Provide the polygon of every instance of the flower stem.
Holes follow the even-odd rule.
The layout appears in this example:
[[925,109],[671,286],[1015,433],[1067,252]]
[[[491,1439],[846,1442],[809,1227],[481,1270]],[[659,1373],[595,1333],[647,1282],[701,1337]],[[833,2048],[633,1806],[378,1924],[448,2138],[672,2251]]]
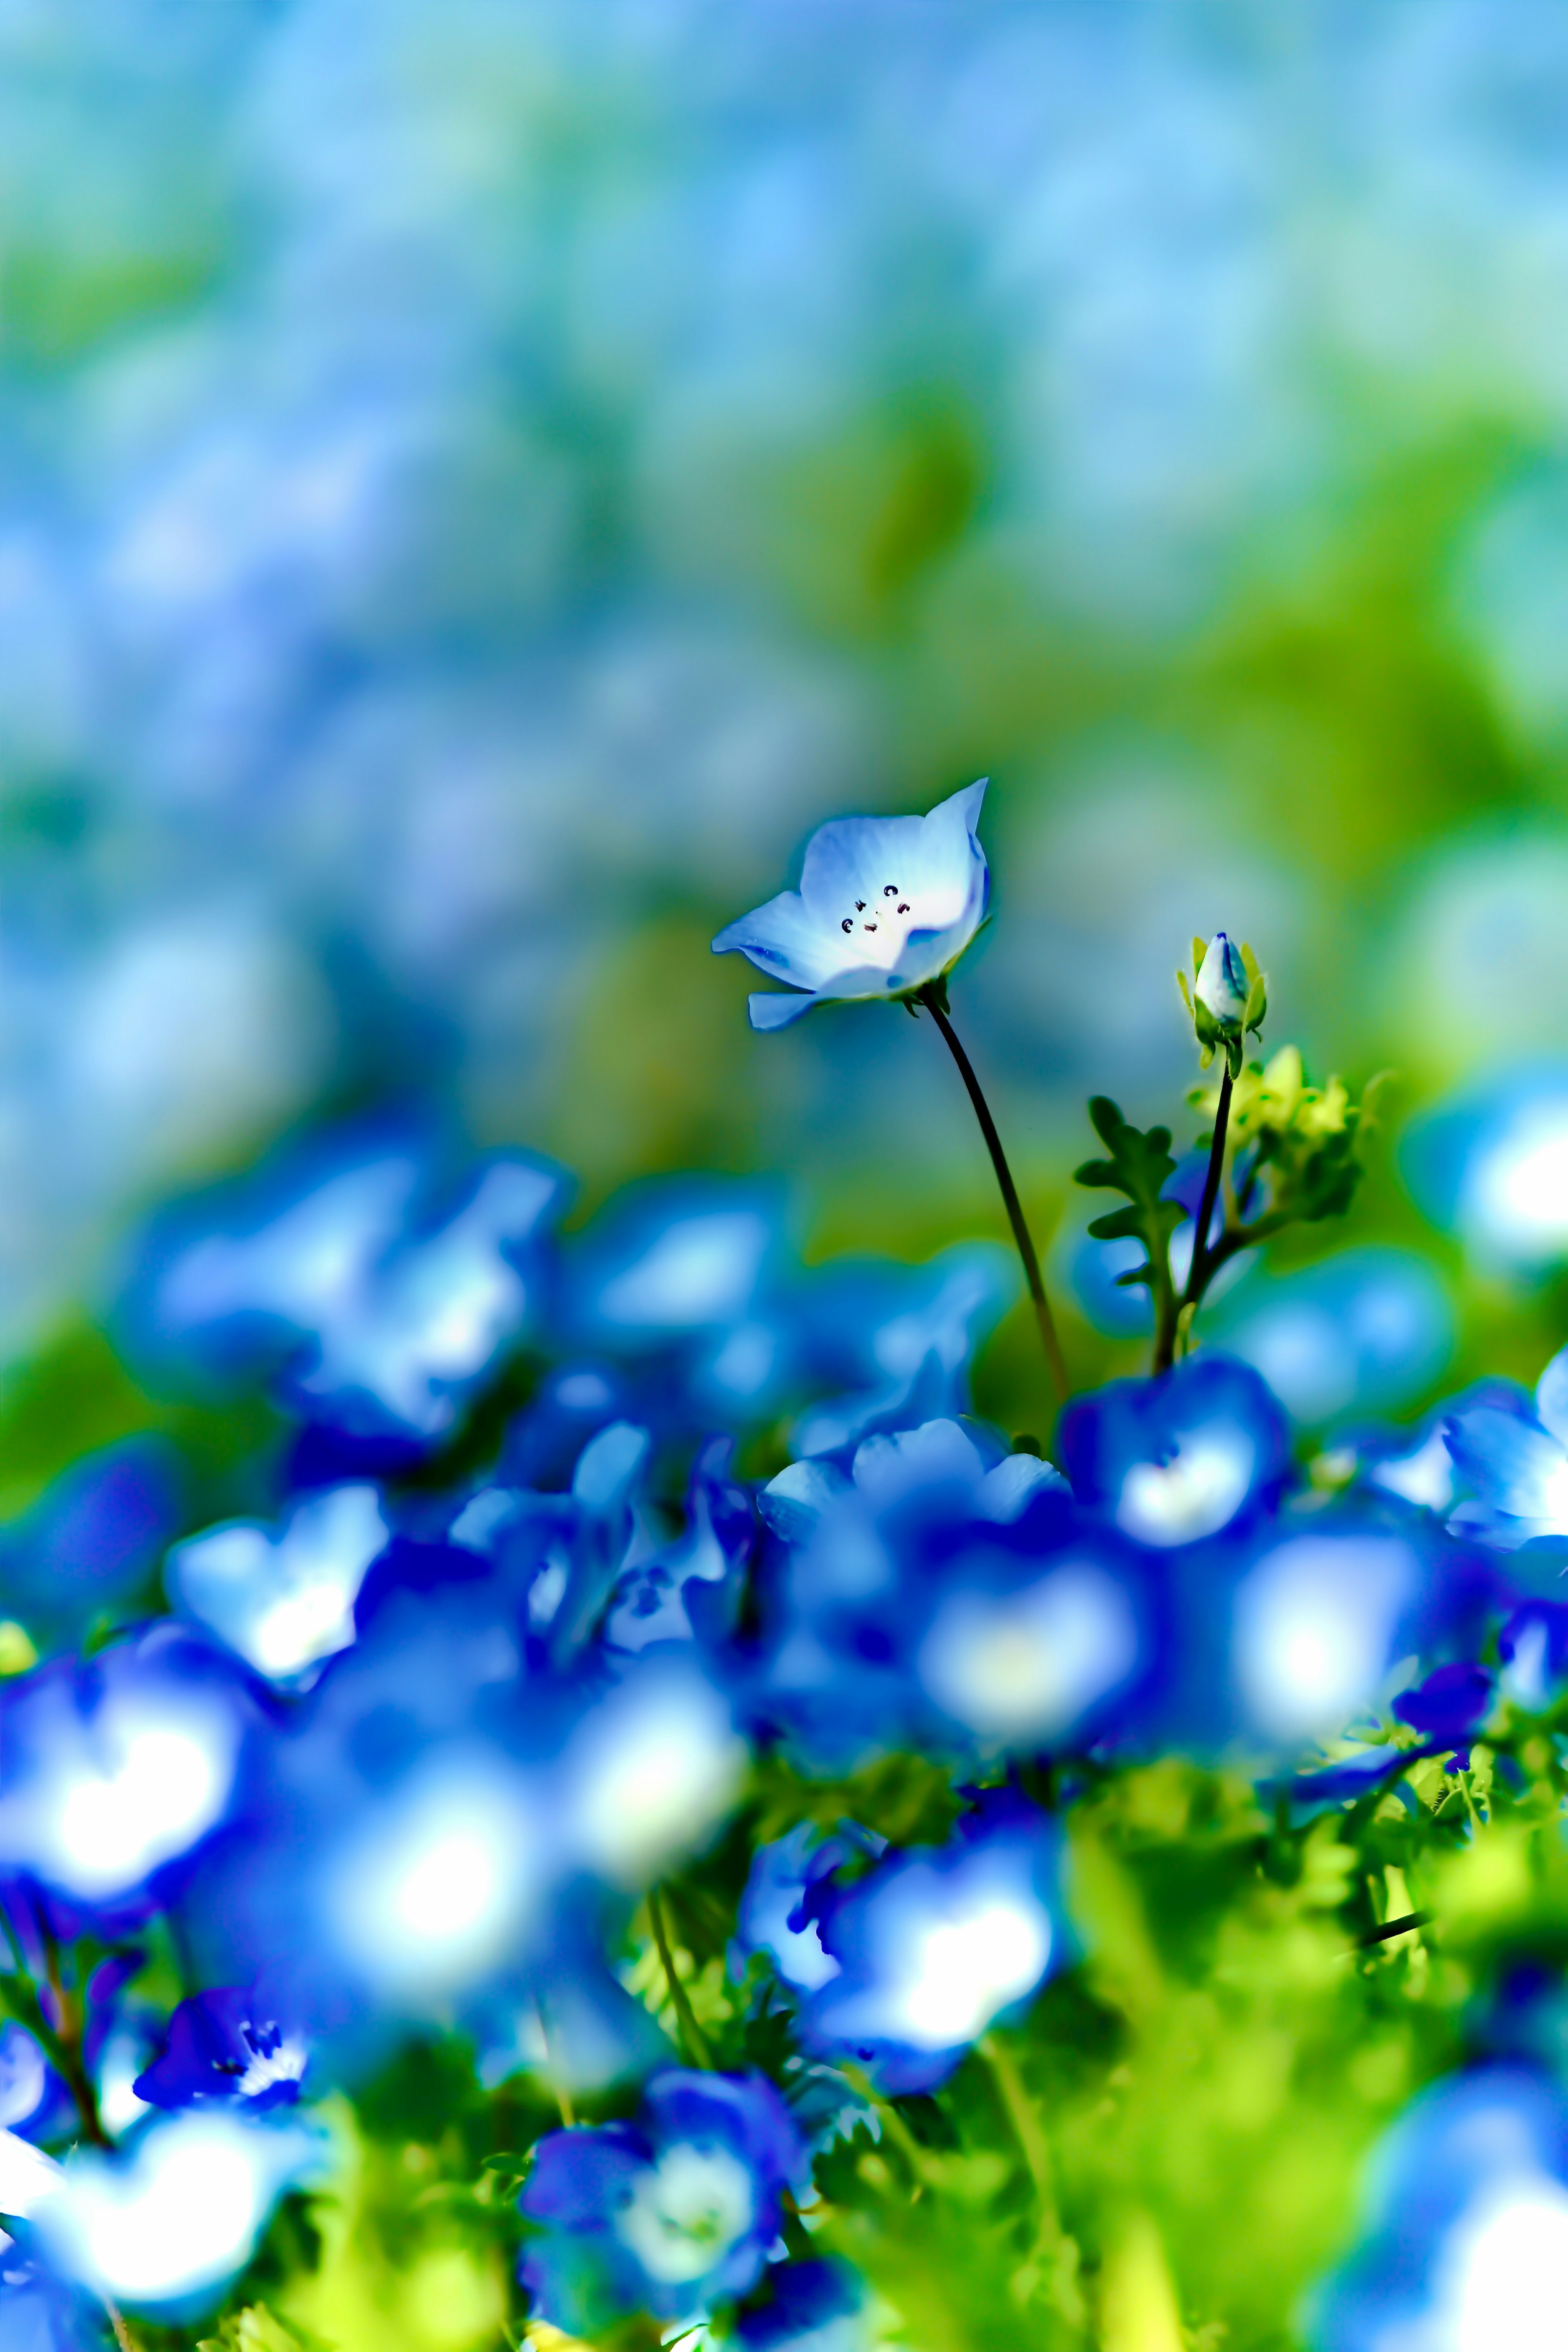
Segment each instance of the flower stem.
[[957,1065],[974,1109],[992,1160],[1004,1202],[1023,1265],[1048,1368],[1060,1402],[1066,1401],[1071,1385],[1043,1281],[1038,1258],[996,1127],[977,1077],[943,1005],[938,983],[931,983],[918,996],[938,1025]]
[[988,2033],[977,2046],[991,2074],[1032,2180],[1043,2241],[1052,2242],[1060,2236],[1060,2223],[1057,2210],[1050,2152],[1038,2117],[1010,2049]]
[[[1233,1082],[1227,1060],[1222,1074],[1211,1151],[1194,1235],[1193,1252],[1187,1277],[1178,1311],[1195,1306],[1201,1299],[1207,1282],[1220,1261],[1217,1255],[1212,1258],[1206,1242],[1224,1169]],[[1172,1359],[1163,1334],[1153,1370],[1168,1370]]]
[[691,2007],[688,1993],[676,1969],[660,1895],[657,1887],[649,1887],[646,1900],[650,1927],[660,1960],[686,2055],[696,2064],[710,2070],[713,2058]]

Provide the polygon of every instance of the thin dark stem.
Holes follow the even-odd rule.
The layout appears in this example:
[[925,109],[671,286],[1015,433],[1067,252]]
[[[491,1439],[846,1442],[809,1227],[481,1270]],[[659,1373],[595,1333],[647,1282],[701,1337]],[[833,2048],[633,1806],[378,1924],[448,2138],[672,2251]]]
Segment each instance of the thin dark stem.
[[40,1908],[36,1915],[40,1944],[44,1954],[47,1979],[54,2011],[55,2061],[77,2107],[86,2139],[100,2148],[110,2148],[113,2144],[102,2124],[95,2088],[86,2064],[83,2048],[84,2002],[81,1992],[65,1988],[58,1942]]
[[691,2007],[686,1989],[677,1972],[658,1888],[650,1888],[646,1898],[649,1922],[687,2056],[702,2068],[711,2068],[712,2057]]
[[1228,1060],[1222,1076],[1213,1141],[1194,1234],[1192,1259],[1182,1301],[1183,1307],[1197,1304],[1209,1274],[1208,1232],[1218,1193],[1225,1156],[1233,1084]]
[[1071,1388],[1066,1364],[1043,1281],[1038,1259],[996,1127],[977,1077],[933,983],[920,992],[920,1000],[935,1020],[957,1065],[973,1107],[991,1157],[1005,1205],[1023,1265],[1047,1363],[1059,1402],[1065,1402]]

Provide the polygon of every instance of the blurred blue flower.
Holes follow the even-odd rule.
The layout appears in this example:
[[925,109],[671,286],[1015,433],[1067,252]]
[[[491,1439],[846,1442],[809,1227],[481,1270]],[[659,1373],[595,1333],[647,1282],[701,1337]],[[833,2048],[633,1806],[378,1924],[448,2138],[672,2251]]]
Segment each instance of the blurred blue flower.
[[7,2022],[0,2028],[0,2129],[39,2143],[62,2137],[77,2126],[77,2111],[66,2084],[49,2063],[37,2041],[21,2024]]
[[1023,1800],[1001,1790],[988,1792],[975,1813],[961,1821],[947,1846],[889,1854],[866,1875],[839,1889],[827,1881],[812,1891],[822,1947],[837,1971],[801,2004],[801,2031],[808,2045],[826,2058],[854,2059],[883,2089],[896,2094],[932,2088],[951,2073],[969,2046],[995,2021],[1017,2012],[1071,1953],[1073,1940],[1060,1890],[1060,1840],[1052,1823]]
[[714,953],[741,950],[760,969],[804,994],[754,993],[748,999],[752,1025],[772,1031],[793,1022],[820,1002],[909,997],[952,969],[985,918],[989,872],[975,833],[986,783],[983,779],[941,803],[924,817],[840,819],[818,828],[805,847],[800,891],[787,891],[724,929],[712,942]]
[[1543,1712],[1560,1695],[1568,1675],[1568,1603],[1531,1599],[1521,1603],[1507,1619],[1498,1633],[1499,1683],[1502,1693],[1531,1712]]
[[807,2260],[773,2263],[765,2274],[768,2301],[749,2306],[737,2317],[733,2338],[744,2352],[868,2352],[873,2338],[864,2312],[865,2294],[862,2283],[845,2263],[833,2260]]
[[268,1679],[286,1685],[309,1680],[325,1659],[354,1640],[354,1606],[366,1569],[386,1547],[390,1531],[377,1488],[367,1484],[332,1487],[296,1501],[275,1536],[255,1522],[235,1521],[212,1528],[174,1548],[164,1567],[167,1587],[175,1602]]
[[1419,1206],[1438,1225],[1458,1234],[1481,1265],[1527,1277],[1540,1276],[1568,1255],[1568,1073],[1559,1063],[1545,1063],[1489,1077],[1411,1124],[1400,1145],[1400,1164]]
[[704,1447],[694,1465],[687,1500],[687,1525],[682,1534],[638,1565],[625,1570],[615,1589],[603,1629],[605,1642],[618,1652],[637,1652],[661,1643],[690,1641],[694,1631],[691,1611],[695,1606],[705,1632],[725,1631],[757,1538],[757,1521],[750,1493],[729,1475],[735,1446],[731,1439],[719,1437]]
[[1306,2316],[1306,2336],[1317,2352],[1467,2352],[1494,2346],[1513,2352],[1543,2352],[1557,2332],[1562,2279],[1568,2258],[1568,2105],[1559,2085],[1525,2069],[1495,2065],[1440,2082],[1419,2096],[1376,2150],[1368,2181],[1368,2210],[1361,2242],[1337,2272],[1313,2293]]
[[847,1475],[829,1460],[809,1458],[788,1465],[763,1488],[758,1509],[776,1533],[797,1544],[814,1536],[825,1513],[847,1503],[877,1512],[921,1494],[950,1499],[979,1519],[1015,1519],[1042,1488],[1067,1493],[1066,1482],[1052,1465],[1035,1454],[1008,1453],[977,1423],[967,1431],[955,1420],[939,1417],[902,1430],[868,1436],[857,1445]]
[[179,1524],[178,1456],[161,1438],[135,1437],[88,1454],[56,1479],[27,1513],[0,1530],[0,1586],[6,1606],[40,1633],[68,1641],[79,1635],[98,1613],[132,1600],[151,1579],[159,1555]]
[[164,2046],[134,2082],[136,2097],[161,2108],[179,2108],[214,2101],[230,2102],[256,2114],[297,2101],[310,2055],[303,2036],[279,2023],[273,2011],[276,2005],[252,1989],[216,1989],[181,2001],[170,2019]]
[[1078,1500],[1107,1516],[1123,1534],[1157,1549],[1187,1544],[1242,1528],[1276,1504],[1291,1470],[1288,1429],[1273,1396],[1252,1369],[1205,1352],[1153,1379],[1117,1381],[1068,1406],[1060,1423],[1059,1452]]
[[112,2153],[79,2148],[61,2174],[57,2189],[33,2209],[33,2227],[51,2266],[103,2296],[177,2322],[210,2309],[230,2279],[246,2264],[276,2201],[287,2188],[321,2164],[324,2152],[320,2134],[298,2126],[258,2122],[225,2110],[204,2109],[157,2119]]
[[428,1443],[449,1430],[472,1391],[541,1317],[545,1279],[542,1250],[548,1222],[563,1202],[563,1178],[547,1162],[514,1155],[484,1162],[455,1197],[439,1192],[431,1149],[404,1133],[350,1130],[279,1157],[254,1178],[217,1192],[154,1224],[123,1312],[134,1353],[229,1374],[275,1370],[281,1394],[296,1412],[351,1433]]
[[762,2075],[730,2076],[668,2070],[651,2078],[637,2121],[551,2133],[539,2143],[519,2207],[532,2230],[520,2272],[538,2318],[574,2335],[593,2332],[622,2315],[644,2311],[664,2321],[695,2318],[746,2293],[756,2282],[780,2233],[784,2195],[804,2193],[810,2179],[804,2147],[782,2097]]
[[1227,1352],[1253,1365],[1297,1422],[1314,1425],[1352,1411],[1388,1411],[1412,1401],[1440,1376],[1453,1351],[1457,1325],[1452,1299],[1436,1269],[1415,1252],[1366,1246],[1342,1252],[1312,1266],[1276,1278],[1260,1272],[1237,1295],[1216,1325],[1218,1342]]
[[226,1657],[184,1629],[167,1621],[137,1637],[114,1643],[88,1659],[56,1661],[19,1679],[0,1696],[0,1880],[17,1878],[40,1887],[76,1916],[100,1919],[135,1918],[164,1897],[232,1811],[241,1785],[241,1755],[258,1719],[247,1683]]
[[1419,1685],[1396,1696],[1392,1705],[1394,1717],[1439,1745],[1454,1749],[1454,1769],[1468,1769],[1470,1743],[1492,1710],[1497,1685],[1492,1675],[1481,1665],[1457,1660],[1434,1669]]
[[886,1850],[887,1840],[846,1822],[829,1835],[807,1822],[755,1852],[739,1907],[737,1931],[731,1948],[731,1971],[739,1976],[752,1953],[766,1953],[783,1981],[800,1991],[812,1992],[839,1973],[839,1964],[823,1949],[816,1916],[806,1907],[810,1893],[851,1859],[875,1858]]
[[1513,1552],[1532,1546],[1548,1547],[1546,1568],[1556,1566],[1568,1535],[1568,1349],[1552,1358],[1538,1381],[1532,1415],[1523,1402],[1500,1395],[1468,1403],[1443,1424],[1446,1445],[1468,1495],[1452,1513],[1451,1526],[1494,1548]]

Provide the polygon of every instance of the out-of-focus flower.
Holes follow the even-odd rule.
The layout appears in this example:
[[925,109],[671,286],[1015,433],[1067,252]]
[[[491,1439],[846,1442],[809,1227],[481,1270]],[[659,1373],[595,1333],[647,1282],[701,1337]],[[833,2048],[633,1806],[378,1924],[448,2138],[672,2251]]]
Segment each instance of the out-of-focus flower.
[[1568,1675],[1568,1604],[1531,1599],[1511,1612],[1498,1633],[1499,1685],[1505,1696],[1533,1713],[1543,1711],[1560,1694]]
[[1233,1531],[1276,1502],[1290,1470],[1287,1426],[1273,1397],[1252,1368],[1205,1353],[1153,1380],[1112,1381],[1091,1397],[1075,1401],[1063,1415],[1059,1444],[1064,1465],[1078,1500],[1106,1515],[1123,1534],[1146,1546],[1163,1549]]
[[780,2232],[784,2195],[805,2190],[809,2175],[804,2148],[784,2101],[761,2075],[730,2076],[668,2070],[650,2080],[637,2121],[552,2133],[540,2142],[519,2206],[534,2229],[520,2271],[539,2317],[574,2335],[593,2332],[619,2315],[643,2311],[665,2320],[692,2319],[747,2292],[758,2279]]
[[1457,1661],[1435,1669],[1421,1684],[1398,1695],[1393,1702],[1394,1717],[1431,1740],[1453,1748],[1455,1769],[1468,1769],[1468,1746],[1492,1710],[1496,1686],[1493,1675],[1479,1664]]
[[1520,1403],[1511,1407],[1504,1401],[1472,1402],[1444,1423],[1445,1444],[1468,1495],[1453,1511],[1451,1526],[1495,1548],[1514,1552],[1529,1545],[1549,1543],[1558,1549],[1568,1538],[1568,1349],[1563,1349],[1546,1367],[1536,1388],[1533,1416]]
[[807,1272],[796,1294],[804,1375],[811,1385],[830,1392],[799,1417],[789,1433],[792,1450],[799,1458],[847,1452],[873,1433],[902,1430],[937,1415],[968,1412],[970,1402],[968,1371],[975,1351],[1018,1295],[1020,1279],[1016,1254],[994,1244],[959,1242],[921,1265],[905,1266],[888,1260],[849,1258]]
[[254,2113],[297,2102],[310,2053],[302,2036],[280,2024],[271,2012],[274,2005],[251,1989],[217,1989],[182,2001],[171,2016],[164,2047],[133,2084],[137,2098],[162,2108],[179,2108],[217,2101],[233,2103]]
[[816,1918],[807,1908],[807,1896],[846,1863],[856,1857],[877,1856],[886,1850],[886,1841],[848,1823],[826,1836],[808,1822],[797,1825],[783,1838],[759,1849],[754,1854],[738,1913],[738,1933],[731,1947],[731,1969],[739,1974],[752,1953],[766,1953],[784,1982],[801,1992],[813,1992],[839,1973],[839,1964],[823,1948]]
[[354,1604],[367,1567],[385,1547],[390,1533],[375,1486],[352,1484],[307,1496],[294,1505],[276,1536],[251,1521],[228,1522],[177,1545],[169,1556],[164,1575],[174,1601],[268,1679],[287,1684],[303,1679],[354,1639]]
[[8,2022],[0,2028],[0,2128],[32,2141],[45,2141],[61,2135],[77,2116],[65,2083],[51,2065],[36,2038],[20,2024]]
[[691,1660],[655,1653],[582,1715],[563,1740],[552,1770],[555,1832],[568,1862],[613,1885],[638,1891],[678,1858],[702,1847],[716,1831],[740,1788],[749,1752],[737,1731],[729,1702]]
[[735,2322],[734,2339],[746,2352],[869,2352],[872,2336],[864,2312],[865,2294],[861,2283],[847,2264],[828,2259],[778,2263],[767,2272],[768,2302],[747,2308]]
[[1058,1882],[1059,1845],[1056,1831],[1033,1807],[1004,1792],[992,1792],[978,1814],[962,1822],[947,1847],[889,1854],[867,1875],[840,1890],[816,1889],[816,1908],[823,1948],[838,1969],[802,2006],[800,2025],[809,2044],[826,2057],[852,2057],[891,2092],[926,2090],[942,2082],[991,2022],[1022,2007],[1072,1948]]
[[34,2206],[33,2224],[50,2262],[70,2277],[118,2302],[178,2320],[210,2306],[229,2279],[247,2263],[276,2200],[285,2189],[322,2159],[321,2138],[300,2128],[263,2125],[219,2111],[183,2115],[153,2124],[128,2147],[110,2155],[80,2149],[65,2167],[52,2193]]
[[759,1533],[751,1496],[729,1476],[734,1449],[732,1440],[711,1440],[694,1465],[687,1501],[687,1526],[682,1535],[641,1564],[625,1570],[614,1592],[604,1627],[604,1638],[612,1649],[634,1653],[661,1643],[690,1641],[694,1631],[688,1595],[706,1624],[736,1590]]
[[[1229,1602],[1230,1675],[1238,1729],[1245,1739],[1287,1751],[1337,1736],[1378,1702],[1394,1665],[1426,1648],[1466,1589],[1459,1562],[1453,1563],[1459,1592],[1449,1596],[1444,1538],[1417,1540],[1345,1509],[1329,1521],[1282,1527],[1240,1576]],[[1209,1694],[1216,1728],[1223,1727],[1223,1684]]]
[[1068,1491],[1060,1474],[1037,1455],[1005,1453],[994,1444],[986,1450],[955,1421],[940,1417],[905,1430],[867,1437],[856,1448],[848,1475],[829,1461],[809,1459],[790,1465],[763,1489],[758,1507],[773,1530],[797,1543],[811,1537],[824,1513],[854,1499],[874,1512],[921,1493],[954,1497],[977,1518],[1004,1521],[1015,1518],[1042,1487]]
[[1550,2352],[1561,2336],[1561,2283],[1568,2254],[1568,2110],[1559,2086],[1523,2068],[1494,2066],[1440,2083],[1421,2095],[1383,2142],[1371,2168],[1366,2227],[1358,2248],[1311,2299],[1305,2332],[1316,2352]]
[[279,1160],[256,1179],[168,1218],[148,1237],[147,1271],[136,1280],[126,1312],[133,1349],[153,1359],[174,1357],[217,1370],[277,1367],[283,1395],[298,1412],[347,1430],[427,1443],[450,1429],[468,1394],[541,1311],[539,1253],[548,1222],[563,1195],[560,1172],[542,1161],[513,1156],[485,1163],[456,1202],[436,1197],[428,1151],[402,1139],[349,1133]]
[[1217,1325],[1218,1345],[1255,1368],[1298,1423],[1319,1425],[1347,1412],[1394,1411],[1419,1396],[1442,1372],[1453,1350],[1456,1323],[1452,1300],[1436,1269],[1414,1252],[1368,1246],[1348,1251],[1277,1279],[1260,1270],[1240,1292]]
[[0,1584],[6,1608],[40,1630],[72,1637],[100,1612],[133,1598],[152,1576],[158,1554],[175,1529],[179,1514],[178,1463],[172,1447],[155,1438],[137,1437],[91,1454],[58,1477],[26,1514],[0,1531]]
[[1410,1126],[1400,1146],[1401,1165],[1419,1206],[1442,1227],[1458,1232],[1475,1259],[1485,1267],[1528,1278],[1538,1277],[1568,1255],[1568,1075],[1559,1064],[1547,1064],[1486,1080]]
[[942,803],[923,818],[852,818],[833,821],[816,831],[805,850],[800,891],[786,891],[721,931],[712,943],[715,953],[741,950],[759,968],[803,994],[753,993],[749,1000],[751,1024],[759,1031],[782,1028],[821,1002],[905,999],[948,972],[985,918],[989,883],[987,864],[975,835],[986,782],[984,779]]
[[236,1797],[242,1748],[257,1716],[244,1683],[224,1656],[179,1627],[167,1623],[83,1659],[47,1664],[12,1685],[0,1698],[0,1873],[32,1881],[73,1910],[91,1916],[132,1916],[151,1904],[227,1818]]

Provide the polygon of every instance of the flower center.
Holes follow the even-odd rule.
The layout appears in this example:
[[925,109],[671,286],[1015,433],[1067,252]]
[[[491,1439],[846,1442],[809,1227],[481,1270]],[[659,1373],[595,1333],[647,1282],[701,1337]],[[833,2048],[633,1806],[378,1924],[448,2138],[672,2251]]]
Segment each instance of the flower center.
[[894,963],[908,934],[913,907],[893,881],[882,886],[879,895],[870,899],[856,898],[853,912],[841,918],[841,931],[854,940],[858,955],[866,962],[889,967]]

